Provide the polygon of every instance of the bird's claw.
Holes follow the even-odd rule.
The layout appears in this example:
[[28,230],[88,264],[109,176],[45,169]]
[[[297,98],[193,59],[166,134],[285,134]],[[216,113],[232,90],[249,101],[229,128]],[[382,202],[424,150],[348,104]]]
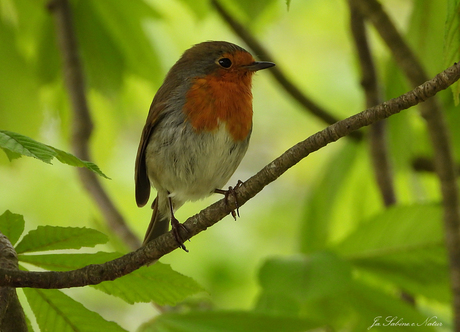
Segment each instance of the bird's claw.
[[180,248],[184,250],[185,252],[189,252],[187,248],[185,247],[184,242],[181,235],[180,234],[180,229],[181,229],[187,233],[189,232],[189,231],[185,225],[181,223],[174,217],[171,220],[172,231],[177,243],[178,243]]
[[244,183],[240,180],[239,179],[235,187],[229,186],[228,190],[216,189],[215,192],[218,193],[223,194],[225,199],[226,205],[228,206],[230,205],[228,200],[230,195],[232,195],[234,199],[235,203],[235,209],[231,209],[231,214],[236,222],[237,216],[240,217],[238,200],[237,199],[237,195],[236,190],[241,187],[241,185]]

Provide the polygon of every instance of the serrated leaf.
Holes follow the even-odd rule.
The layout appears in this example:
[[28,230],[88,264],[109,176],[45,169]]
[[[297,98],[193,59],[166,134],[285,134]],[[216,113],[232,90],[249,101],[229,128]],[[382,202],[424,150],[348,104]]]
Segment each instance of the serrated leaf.
[[169,265],[157,263],[148,267],[143,267],[131,273],[113,281],[102,282],[101,284],[95,285],[93,287],[109,294],[119,297],[127,302],[132,304],[138,302],[154,302],[160,305],[174,305],[192,295],[200,292],[204,290],[196,281],[175,271]]
[[6,152],[9,159],[16,158],[20,155],[24,155],[38,159],[50,165],[53,158],[57,158],[61,162],[73,166],[80,167],[84,167],[94,172],[103,177],[109,179],[94,163],[82,160],[71,154],[61,150],[34,140],[26,136],[16,133],[8,131],[0,130],[0,147]]
[[0,232],[7,237],[13,246],[15,245],[24,230],[25,223],[24,219],[22,215],[13,213],[7,209],[0,217]]
[[105,175],[99,168],[98,166],[91,162],[85,161],[82,160],[71,154],[56,148],[52,148],[56,153],[56,159],[57,159],[62,163],[78,167],[84,167],[94,172],[107,179],[111,179]]
[[31,231],[25,235],[21,242],[17,245],[16,250],[18,254],[21,253],[42,251],[64,249],[79,249],[83,247],[93,247],[98,244],[102,244],[108,242],[108,237],[104,234],[96,230],[87,228],[48,226],[38,226],[36,230]]
[[30,288],[23,289],[31,308],[35,315],[36,319],[41,331],[51,331],[68,332],[81,331],[90,332],[111,331],[115,332],[122,331],[126,331],[114,322],[107,321],[101,317],[98,313],[86,309],[82,304],[74,300],[65,294],[58,290],[50,290]]
[[77,269],[92,264],[101,264],[111,260],[113,260],[121,256],[121,254],[116,252],[111,253],[105,252],[96,252],[98,253],[64,254],[53,254],[31,255],[26,255],[22,254],[18,255],[19,262],[29,263],[47,270],[58,271],[65,271]]
[[306,331],[320,326],[310,320],[297,318],[290,316],[282,316],[259,313],[247,311],[206,311],[208,312],[173,313],[166,313],[145,324],[138,329],[138,332],[161,332],[165,331],[174,332],[187,332],[191,331],[210,332],[218,331],[221,332],[287,332],[295,332]]
[[54,151],[48,146],[38,142],[30,138],[23,135],[7,131],[0,130],[0,147],[5,150],[6,149],[14,153],[36,158],[46,163],[51,163],[51,161],[55,155]]
[[19,159],[22,155],[18,153],[14,152],[11,151],[7,149],[3,149],[3,150],[6,154],[10,162],[14,160],[15,159]]

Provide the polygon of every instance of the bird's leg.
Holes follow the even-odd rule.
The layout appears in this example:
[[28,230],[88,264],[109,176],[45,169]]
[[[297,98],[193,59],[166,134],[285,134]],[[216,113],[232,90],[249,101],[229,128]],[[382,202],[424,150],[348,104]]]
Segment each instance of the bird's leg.
[[[237,189],[244,183],[240,180],[239,179],[235,187],[229,186],[228,190],[216,189],[214,191],[215,193],[222,194],[225,196],[225,201],[228,207],[229,205],[228,199],[230,195],[232,195],[235,201],[235,203],[236,209],[232,209],[231,212],[232,217],[236,220],[236,216],[240,217],[239,210],[239,205],[238,205],[236,189]],[[236,214],[235,211],[235,210],[236,210]]]
[[185,225],[184,225],[177,220],[174,215],[173,206],[172,202],[171,197],[168,196],[169,205],[170,209],[171,217],[171,221],[172,231],[176,240],[179,245],[180,248],[187,252],[189,252],[187,248],[185,246],[183,242],[184,242],[180,234],[179,228],[180,230],[180,228],[184,230],[184,231],[188,233],[188,230]]

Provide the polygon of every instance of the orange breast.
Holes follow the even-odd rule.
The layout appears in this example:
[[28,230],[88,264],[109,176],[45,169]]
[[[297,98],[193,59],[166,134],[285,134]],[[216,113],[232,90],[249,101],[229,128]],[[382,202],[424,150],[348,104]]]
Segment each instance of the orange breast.
[[187,94],[184,109],[188,119],[197,132],[216,130],[221,122],[225,123],[228,131],[235,141],[241,141],[245,139],[251,131],[252,125],[252,112],[251,74],[237,76],[233,72],[228,74],[219,76],[209,75],[204,78],[197,78]]

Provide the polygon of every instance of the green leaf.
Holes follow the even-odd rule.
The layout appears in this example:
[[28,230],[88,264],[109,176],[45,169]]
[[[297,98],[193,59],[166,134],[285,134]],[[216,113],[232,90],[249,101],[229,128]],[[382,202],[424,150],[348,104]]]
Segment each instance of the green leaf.
[[55,271],[65,271],[77,269],[92,264],[101,264],[115,259],[122,256],[120,253],[115,252],[111,253],[105,252],[98,252],[96,253],[56,254],[26,255],[22,254],[18,255],[19,261],[35,265],[44,269]]
[[13,246],[15,245],[24,230],[25,222],[23,216],[19,214],[15,214],[7,210],[0,216],[0,232],[7,237]]
[[368,257],[372,257],[379,256],[390,253],[397,253],[422,248],[436,246],[443,243],[442,223],[441,214],[442,212],[440,204],[416,204],[408,206],[394,206],[384,210],[380,213],[359,225],[356,230],[336,246],[336,250],[342,254],[351,258]]
[[28,288],[24,288],[23,290],[31,307],[41,331],[49,331],[70,332],[79,331],[92,332],[109,331],[113,332],[122,331],[126,331],[114,322],[110,322],[103,319],[99,314],[87,309],[81,304],[58,290],[51,290]]
[[110,179],[100,170],[98,166],[91,162],[85,161],[82,160],[71,154],[61,150],[55,148],[51,148],[55,151],[56,155],[54,156],[62,163],[67,164],[71,166],[82,167],[84,167],[107,179]]
[[181,0],[182,3],[190,8],[190,10],[194,13],[197,18],[202,19],[206,17],[210,12],[209,7],[209,1],[205,0]]
[[56,158],[61,162],[73,166],[80,167],[84,167],[94,172],[103,177],[108,178],[94,163],[82,160],[68,153],[48,145],[43,144],[28,137],[20,134],[8,131],[0,130],[0,147],[5,151],[10,159],[17,158],[18,154],[36,158],[46,163],[52,164],[51,163],[52,158]]
[[259,278],[260,284],[263,290],[263,299],[269,301],[264,303],[259,302],[258,309],[267,312],[283,312],[283,308],[278,305],[281,304],[286,309],[285,313],[294,313],[300,309],[305,303],[324,299],[345,292],[349,287],[351,280],[351,270],[349,264],[334,254],[327,252],[319,252],[306,256],[297,256],[268,259],[261,268],[259,274]]
[[443,237],[441,217],[442,213],[441,206],[437,204],[419,204],[410,206],[397,206],[387,209],[361,225],[341,243],[336,246],[335,250],[345,256],[353,266],[372,273],[377,277],[391,282],[400,288],[413,294],[420,294],[441,301],[449,301],[448,267]]
[[51,161],[55,155],[54,150],[50,147],[23,135],[7,131],[0,130],[0,147],[5,150],[8,150],[14,153],[31,157],[38,159],[46,163],[51,163]]
[[[104,34],[99,36],[98,40],[93,40],[92,46],[82,42],[82,51],[88,55],[84,58],[89,58],[97,55],[92,47],[94,42],[105,43],[105,40],[113,41],[112,48],[118,60],[123,62],[126,68],[138,75],[151,81],[154,79],[160,79],[158,73],[161,73],[160,62],[156,51],[145,27],[146,23],[161,16],[153,7],[146,2],[141,0],[135,0],[128,2],[110,1],[83,2],[77,2],[74,8],[75,10],[76,26],[78,30],[86,28],[79,22],[86,22],[85,17],[90,13],[101,27]],[[98,66],[111,58],[112,53],[108,53],[106,57],[94,64]],[[95,31],[90,31],[82,37],[86,38],[91,35]],[[110,66],[106,69],[113,72],[114,68]],[[93,68],[94,72],[97,72],[98,68]]]
[[87,228],[66,227],[50,226],[38,226],[36,230],[31,231],[25,235],[21,242],[17,245],[16,249],[17,253],[33,252],[42,251],[64,249],[78,249],[82,247],[93,247],[98,244],[102,244],[108,242],[108,237],[104,234],[96,230]]
[[[35,17],[40,16],[43,11],[38,2],[31,2],[24,6],[30,9],[22,12],[23,7],[17,9],[18,15],[9,15],[4,10],[9,6],[4,6],[5,1],[1,1],[0,10],[0,46],[0,122],[2,128],[13,128],[30,133],[36,133],[42,125],[43,115],[39,107],[40,93],[39,95],[40,88],[36,78],[33,74],[33,69],[30,52],[26,52],[26,49],[30,50],[29,43],[25,48],[24,41],[26,36],[24,26],[16,27],[14,23],[8,20],[8,18],[15,17],[21,22],[26,16],[34,10]],[[23,1],[10,1],[12,7],[20,6]]]
[[[413,324],[417,327],[411,330],[430,331],[435,331],[435,327],[422,325],[425,320],[432,318],[433,315],[429,315],[419,312],[416,307],[412,306],[395,296],[391,296],[380,289],[370,286],[363,282],[356,281],[352,285],[350,295],[346,298],[342,300],[343,305],[352,307],[358,316],[354,329],[349,329],[355,331],[385,331],[389,330],[394,331],[406,331],[412,329],[407,326],[397,326],[395,322]],[[375,320],[381,324],[380,326],[375,326],[369,329],[373,325]],[[440,319],[436,317],[436,322],[441,322]],[[443,327],[448,324],[442,322]]]
[[[445,23],[444,38],[444,63],[445,67],[449,67],[455,63],[460,61],[460,0],[448,0],[447,15]],[[457,82],[451,86],[456,106],[459,102],[460,86],[459,82]]]
[[161,332],[165,331],[172,332],[187,332],[191,331],[210,332],[236,332],[298,332],[305,331],[318,326],[318,325],[309,320],[286,316],[277,316],[253,312],[235,311],[210,311],[206,312],[192,312],[183,314],[175,313],[166,313],[145,324],[139,328],[138,332]]
[[95,285],[93,287],[106,293],[119,297],[127,302],[132,304],[138,302],[154,302],[160,305],[174,305],[192,295],[205,290],[194,280],[175,271],[168,265],[158,262],[148,267],[143,267],[131,273],[113,281],[102,282],[101,284]]
[[[346,144],[332,159],[324,173],[324,177],[318,181],[312,191],[312,196],[308,198],[304,205],[306,207],[303,219],[300,238],[301,244],[301,252],[308,253],[324,249],[328,241],[330,231],[330,227],[333,211],[333,207],[339,196],[340,191],[349,174],[352,170],[361,145],[349,141],[344,144]],[[340,167],[336,166],[340,163]]]

